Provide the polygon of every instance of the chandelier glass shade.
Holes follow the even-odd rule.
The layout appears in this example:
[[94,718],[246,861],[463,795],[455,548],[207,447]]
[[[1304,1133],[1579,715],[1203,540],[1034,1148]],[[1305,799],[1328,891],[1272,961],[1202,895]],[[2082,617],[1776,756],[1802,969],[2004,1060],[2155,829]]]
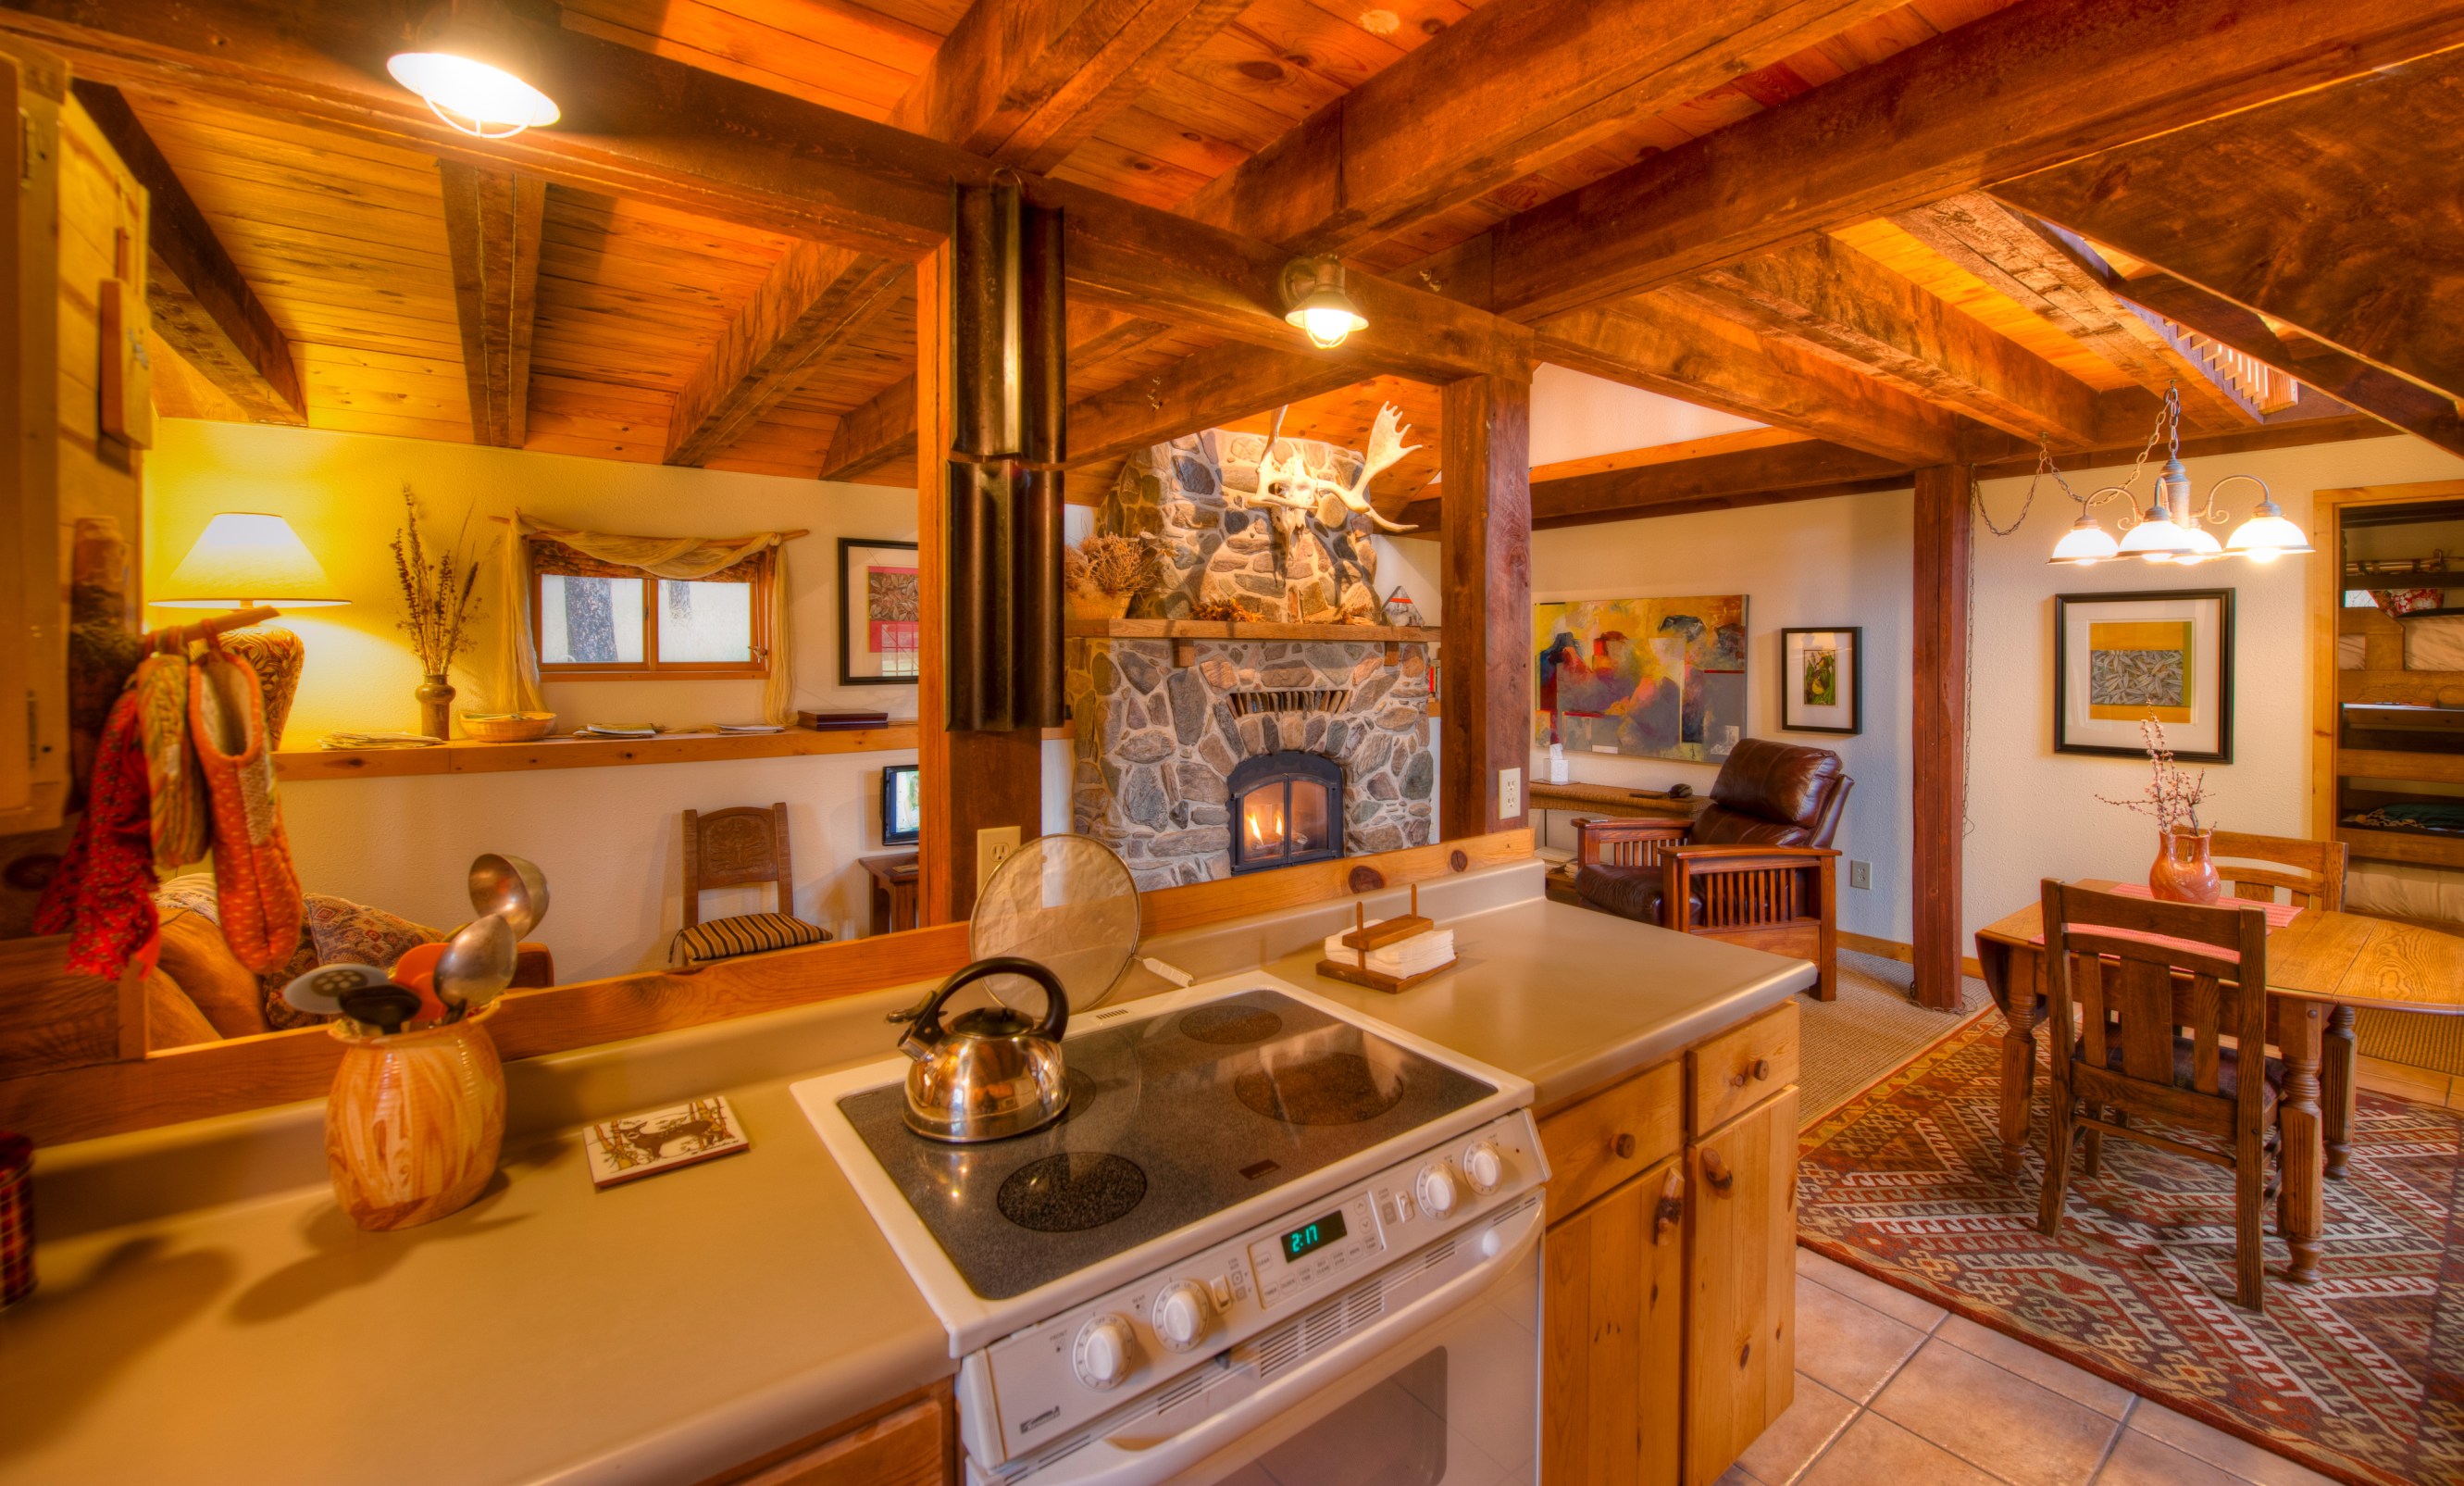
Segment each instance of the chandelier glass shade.
[[[2211,484],[2203,500],[2193,505],[2191,477],[2178,455],[2180,404],[2177,388],[2168,390],[2148,446],[2127,480],[2079,497],[2052,465],[2049,448],[2039,460],[2038,475],[2049,474],[2080,506],[2080,514],[2048,557],[2049,564],[2083,566],[2117,558],[2135,558],[2157,564],[2193,565],[2233,555],[2266,564],[2282,555],[2315,551],[2299,526],[2285,517],[2262,479],[2246,474],[2230,475]],[[2133,490],[2140,469],[2161,440],[2169,454],[2144,510],[2121,517],[2119,541],[2107,533],[2094,513],[2097,504],[2122,499],[2135,508],[2140,499]],[[2209,527],[2226,525],[2231,516],[2217,505],[2218,493],[2237,480],[2258,485],[2260,498],[2250,518],[2235,528],[2229,541],[2220,541]]]

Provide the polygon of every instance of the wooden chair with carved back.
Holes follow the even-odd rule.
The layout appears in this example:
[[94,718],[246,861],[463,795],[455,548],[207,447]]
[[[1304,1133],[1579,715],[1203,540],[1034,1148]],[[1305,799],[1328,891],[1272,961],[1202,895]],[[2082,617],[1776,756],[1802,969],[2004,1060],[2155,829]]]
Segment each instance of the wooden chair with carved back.
[[[793,879],[786,804],[781,801],[768,808],[741,807],[708,812],[683,811],[684,921],[671,949],[671,958],[680,968],[691,968],[715,960],[801,946],[829,941],[827,930],[793,917]],[[777,911],[730,916],[704,921],[700,914],[700,896],[708,890],[765,882],[775,883]]]
[[2279,1108],[2281,1065],[2265,1059],[2267,918],[2257,908],[2215,908],[2107,894],[2046,878],[2041,887],[2053,1052],[2052,1120],[2038,1226],[2049,1237],[2058,1231],[2076,1136],[2123,1138],[2227,1166],[2235,1176],[2236,1302],[2255,1310],[2262,1304],[2266,1153]]
[[2325,912],[2342,912],[2349,848],[2345,843],[2243,833],[2217,830],[2211,836],[2211,856],[2232,896],[2255,901],[2277,901],[2277,890],[2285,892],[2283,901]]

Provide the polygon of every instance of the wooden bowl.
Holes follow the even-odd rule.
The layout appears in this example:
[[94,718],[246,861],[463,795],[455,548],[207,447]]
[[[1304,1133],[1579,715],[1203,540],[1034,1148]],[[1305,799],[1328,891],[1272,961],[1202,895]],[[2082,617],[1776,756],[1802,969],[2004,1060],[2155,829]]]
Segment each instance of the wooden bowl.
[[536,741],[547,736],[558,716],[552,713],[466,714],[459,719],[466,736],[474,741],[495,743],[516,743]]

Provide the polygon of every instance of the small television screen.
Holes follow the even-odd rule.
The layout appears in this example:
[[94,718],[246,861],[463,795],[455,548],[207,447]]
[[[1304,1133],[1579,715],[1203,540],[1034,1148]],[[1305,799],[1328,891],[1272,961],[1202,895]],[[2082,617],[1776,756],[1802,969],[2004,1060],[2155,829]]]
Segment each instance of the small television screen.
[[886,845],[916,844],[920,836],[920,778],[917,765],[888,765],[883,769],[881,792],[882,842]]

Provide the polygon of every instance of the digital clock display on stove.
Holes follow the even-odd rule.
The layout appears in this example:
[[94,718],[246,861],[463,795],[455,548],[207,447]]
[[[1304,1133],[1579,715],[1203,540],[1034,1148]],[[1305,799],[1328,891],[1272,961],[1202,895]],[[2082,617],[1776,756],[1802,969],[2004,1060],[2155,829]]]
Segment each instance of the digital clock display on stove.
[[1343,1213],[1337,1210],[1283,1235],[1282,1246],[1286,1262],[1295,1261],[1329,1244],[1344,1238],[1348,1231]]

